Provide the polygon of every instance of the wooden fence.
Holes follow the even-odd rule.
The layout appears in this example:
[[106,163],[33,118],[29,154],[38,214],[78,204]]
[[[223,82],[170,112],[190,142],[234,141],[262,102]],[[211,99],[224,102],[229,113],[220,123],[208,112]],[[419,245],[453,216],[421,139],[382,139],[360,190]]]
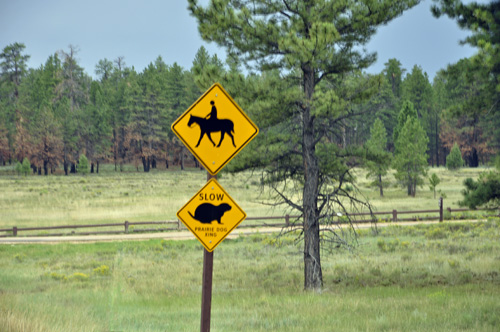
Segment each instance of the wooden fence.
[[[79,225],[52,226],[46,227],[13,227],[0,229],[0,237],[22,236],[19,234],[22,232],[27,236],[56,236],[79,235],[118,234],[128,233],[149,232],[178,231],[186,228],[179,220],[171,220],[169,221],[131,222],[97,224]],[[382,222],[429,221],[438,221],[442,222],[445,219],[442,200],[440,198],[439,203],[439,209],[431,210],[399,211],[395,210],[382,212],[364,213],[354,213],[350,214],[351,222],[355,224],[363,223]],[[237,227],[241,228],[276,227],[286,227],[300,220],[300,216],[286,215],[285,216],[265,217],[249,217],[245,219],[246,222]],[[448,213],[447,218],[456,219],[460,219],[451,215],[452,213],[483,210],[487,209],[472,210],[468,209],[455,209],[447,208]],[[76,232],[77,229],[105,229],[98,231],[94,230],[90,231]],[[349,222],[339,217],[338,221],[340,224]],[[57,230],[71,230],[71,232],[53,232]],[[373,220],[372,216],[386,216]],[[412,215],[411,217],[401,218],[400,215]],[[477,218],[474,216],[467,216],[467,220]],[[359,217],[369,217],[364,219],[355,219]],[[247,221],[265,221],[263,222],[249,222]],[[151,226],[157,226],[152,229]],[[145,226],[150,228],[143,228]]]

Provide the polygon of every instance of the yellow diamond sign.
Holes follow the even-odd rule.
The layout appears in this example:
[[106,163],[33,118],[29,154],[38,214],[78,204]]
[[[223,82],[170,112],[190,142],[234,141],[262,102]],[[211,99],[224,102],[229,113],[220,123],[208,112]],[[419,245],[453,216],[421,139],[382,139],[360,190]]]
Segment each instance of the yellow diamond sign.
[[172,124],[172,130],[205,167],[210,174],[215,175],[247,144],[258,134],[258,128],[229,95],[220,84],[215,83],[187,110]]
[[217,245],[225,239],[227,235],[239,225],[246,217],[246,213],[240,208],[215,179],[210,179],[205,186],[182,207],[177,213],[178,217],[184,224],[198,239],[209,252],[213,251]]

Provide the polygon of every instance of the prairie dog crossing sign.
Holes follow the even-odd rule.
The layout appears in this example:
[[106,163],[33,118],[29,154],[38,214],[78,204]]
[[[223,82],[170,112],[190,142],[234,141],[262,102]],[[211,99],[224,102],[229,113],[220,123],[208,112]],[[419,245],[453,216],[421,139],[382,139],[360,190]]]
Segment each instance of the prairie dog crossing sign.
[[240,208],[215,179],[211,179],[206,185],[187,202],[177,213],[178,217],[185,225],[198,239],[208,251],[212,252],[220,242],[246,218],[246,213]]

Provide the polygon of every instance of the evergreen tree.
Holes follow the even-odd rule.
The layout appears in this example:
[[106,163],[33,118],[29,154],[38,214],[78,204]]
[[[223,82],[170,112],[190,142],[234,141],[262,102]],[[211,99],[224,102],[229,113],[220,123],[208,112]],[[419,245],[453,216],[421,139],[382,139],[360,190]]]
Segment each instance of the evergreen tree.
[[441,180],[440,179],[436,174],[437,173],[433,173],[429,178],[429,182],[430,186],[429,187],[432,192],[433,190],[434,196],[435,199],[436,197],[436,189],[439,184]]
[[396,152],[394,157],[393,166],[396,171],[395,177],[407,190],[408,195],[415,197],[417,185],[422,185],[423,181],[422,177],[426,175],[428,167],[426,149],[427,151],[428,138],[418,119],[409,116],[404,126],[402,127],[397,139],[395,142]]
[[11,97],[14,99],[17,99],[19,95],[19,87],[21,83],[22,79],[27,73],[27,62],[31,56],[22,54],[25,48],[25,45],[21,43],[15,43],[9,45],[5,47],[0,55],[1,63],[0,61],[0,66],[2,70],[1,79],[2,77],[2,83],[6,83],[9,87],[12,93]]
[[466,164],[472,167],[477,167],[480,159],[485,159],[497,151],[487,151],[486,146],[498,150],[500,146],[500,100],[500,1],[496,0],[485,3],[470,2],[466,4],[458,0],[436,0],[437,4],[432,9],[433,13],[437,18],[444,14],[456,20],[459,26],[472,32],[462,43],[478,48],[478,53],[469,59],[464,59],[455,65],[450,65],[446,71],[453,71],[457,66],[456,71],[461,74],[459,82],[468,88],[455,100],[454,113],[459,116],[469,118],[469,123],[473,123],[474,130],[467,130],[474,138],[484,136],[490,140],[486,145],[482,145],[473,138],[473,144],[459,144],[463,147],[473,146],[470,151],[463,151]]
[[387,134],[382,121],[378,117],[371,128],[370,133],[371,134],[370,139],[366,142],[365,147],[367,148],[369,159],[365,165],[368,169],[367,178],[372,177],[374,180],[373,185],[379,188],[380,196],[383,196],[383,188],[385,184],[382,178],[386,175],[391,163],[391,155],[387,150]]
[[49,169],[53,170],[62,162],[62,139],[60,121],[54,114],[54,101],[56,97],[54,89],[58,80],[56,79],[57,75],[54,71],[57,65],[57,59],[50,57],[46,64],[38,69],[31,70],[24,80],[20,87],[20,113],[24,121],[24,126],[29,133],[30,147],[31,145],[29,157],[32,165],[38,172],[41,176],[43,168],[44,175],[48,175]]
[[[111,144],[110,106],[109,102],[106,98],[104,89],[106,82],[99,83],[95,81],[91,83],[89,103],[82,109],[82,120],[84,124],[82,128],[82,139],[86,154],[91,164],[91,173],[99,172],[99,162],[105,160]],[[94,171],[94,165],[98,166]]]
[[3,166],[10,158],[11,153],[10,152],[8,136],[8,132],[6,128],[3,123],[0,122],[0,166]]
[[495,131],[499,132],[498,128],[492,128],[490,124],[495,123],[496,113],[485,111],[483,102],[485,97],[483,93],[487,78],[487,76],[483,76],[481,72],[475,71],[471,59],[463,59],[453,65],[448,66],[445,71],[439,72],[444,82],[444,88],[447,95],[448,104],[441,113],[440,134],[440,140],[448,152],[456,142],[462,149],[463,157],[466,163],[470,167],[478,167],[480,160],[484,160],[495,153],[494,149],[495,143]]
[[405,70],[399,60],[393,58],[388,60],[388,62],[384,64],[384,73],[388,83],[390,84],[393,94],[396,98],[400,98],[402,89],[402,78]]
[[148,172],[152,168],[156,168],[157,159],[161,155],[160,148],[161,142],[165,140],[166,132],[161,129],[162,118],[166,115],[168,102],[166,94],[167,91],[165,77],[167,70],[167,66],[159,56],[154,64],[150,64],[141,75],[140,84],[142,91],[141,107],[135,112],[131,114],[132,134],[132,139],[131,148],[136,157],[142,161],[144,172]]
[[455,143],[452,148],[449,155],[446,158],[446,165],[447,169],[451,170],[455,170],[460,168],[463,167],[464,163],[461,152],[459,146]]
[[[375,55],[362,53],[362,47],[376,31],[376,27],[389,21],[419,1],[361,1],[356,3],[321,0],[312,1],[244,0],[212,0],[207,7],[200,7],[197,0],[189,0],[189,9],[199,22],[199,30],[204,40],[213,41],[227,49],[228,56],[263,71],[276,70],[272,76],[264,76],[265,81],[279,79],[273,88],[260,97],[252,93],[253,100],[261,100],[259,112],[255,107],[255,115],[261,115],[258,120],[267,141],[261,140],[257,158],[251,165],[270,166],[268,173],[275,184],[290,179],[300,187],[302,202],[296,202],[283,191],[274,186],[278,196],[303,215],[304,253],[304,289],[320,289],[322,285],[322,274],[320,254],[320,216],[333,217],[334,208],[330,203],[343,194],[348,194],[342,187],[349,178],[346,163],[349,153],[338,149],[335,144],[327,144],[329,139],[334,138],[345,119],[353,115],[349,103],[359,102],[374,92],[375,79],[354,78],[348,82],[343,81],[345,75],[365,68],[375,60]],[[330,181],[339,184],[332,192],[325,183]],[[271,110],[266,107],[273,104],[278,106]],[[276,90],[286,92],[280,96]],[[335,239],[339,239],[338,234],[333,232]],[[264,97],[275,101],[263,101]],[[365,85],[353,87],[361,82]]]
[[393,139],[395,143],[398,139],[400,132],[407,121],[409,117],[410,118],[418,119],[418,115],[417,112],[414,107],[412,102],[405,100],[407,101],[404,101],[401,109],[397,117],[397,123],[394,129],[393,134]]
[[0,65],[1,69],[0,78],[0,123],[5,124],[7,131],[7,138],[9,146],[9,150],[14,150],[14,141],[16,133],[16,127],[19,127],[21,119],[19,108],[19,89],[22,82],[27,73],[27,62],[31,56],[23,54],[26,45],[16,42],[5,47],[0,54]]
[[27,176],[29,174],[31,166],[30,162],[28,158],[24,158],[22,163],[21,172],[24,176]]
[[[116,78],[116,89],[112,114],[111,120],[113,137],[112,141],[113,147],[113,158],[115,165],[115,171],[119,167],[121,172],[123,169],[123,165],[128,162],[132,129],[131,127],[132,115],[136,113],[140,107],[141,97],[141,89],[139,85],[139,78],[134,69],[117,67],[114,75]],[[123,65],[122,60],[119,64]]]
[[430,154],[430,161],[433,166],[439,158],[438,150],[435,148],[439,141],[439,111],[433,106],[434,92],[428,78],[427,73],[424,72],[421,67],[415,65],[410,73],[404,79],[402,87],[403,93],[402,91],[403,100],[411,101],[419,117],[421,123],[429,138],[429,143],[428,150]]
[[78,163],[77,168],[78,173],[85,175],[89,173],[89,163],[87,157],[83,154],[81,155],[80,155]]
[[59,51],[62,58],[62,67],[60,73],[62,79],[56,88],[56,101],[57,105],[55,109],[57,116],[61,120],[63,143],[63,165],[65,174],[76,172],[76,164],[79,153],[82,148],[80,139],[83,131],[81,117],[82,119],[82,109],[88,102],[88,94],[91,79],[84,73],[83,68],[78,65],[76,57],[78,50],[75,46],[69,45],[69,52]]
[[470,178],[467,178],[464,182],[465,189],[461,191],[464,198],[458,205],[470,207],[471,209],[475,209],[480,206],[488,206],[492,208],[498,208],[500,205],[500,172],[496,171],[491,171],[489,172],[482,173],[477,181]]
[[487,3],[481,3],[473,2],[465,4],[461,1],[457,0],[435,0],[439,4],[432,7],[432,11],[435,16],[448,15],[451,19],[456,19],[458,24],[461,28],[470,30],[472,33],[462,42],[478,48],[479,52],[471,59],[475,70],[481,72],[481,76],[487,78],[488,82],[482,88],[482,101],[485,108],[496,113],[500,111],[500,21],[499,17],[500,9],[500,0],[494,0]]

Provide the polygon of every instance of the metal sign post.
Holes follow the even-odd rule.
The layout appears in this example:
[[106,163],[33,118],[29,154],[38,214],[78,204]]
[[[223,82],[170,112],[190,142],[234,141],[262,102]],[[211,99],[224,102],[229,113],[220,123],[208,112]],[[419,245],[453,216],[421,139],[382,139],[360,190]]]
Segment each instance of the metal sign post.
[[207,251],[204,247],[203,275],[202,284],[202,291],[201,314],[201,332],[210,332],[211,311],[212,291],[213,264],[213,251],[211,252]]
[[215,175],[251,141],[258,134],[259,129],[247,116],[220,84],[215,83],[186,111],[171,125],[172,130],[207,170],[207,184],[177,212],[177,216],[204,246],[204,254],[202,288],[201,332],[210,332],[213,268],[213,251],[220,242],[246,218],[246,214],[217,182]]
[[[213,268],[213,251],[209,251],[204,248],[203,270],[202,281],[202,289],[201,312],[201,325],[200,332],[210,332],[211,314],[212,290]],[[216,177],[207,172],[207,182]]]

